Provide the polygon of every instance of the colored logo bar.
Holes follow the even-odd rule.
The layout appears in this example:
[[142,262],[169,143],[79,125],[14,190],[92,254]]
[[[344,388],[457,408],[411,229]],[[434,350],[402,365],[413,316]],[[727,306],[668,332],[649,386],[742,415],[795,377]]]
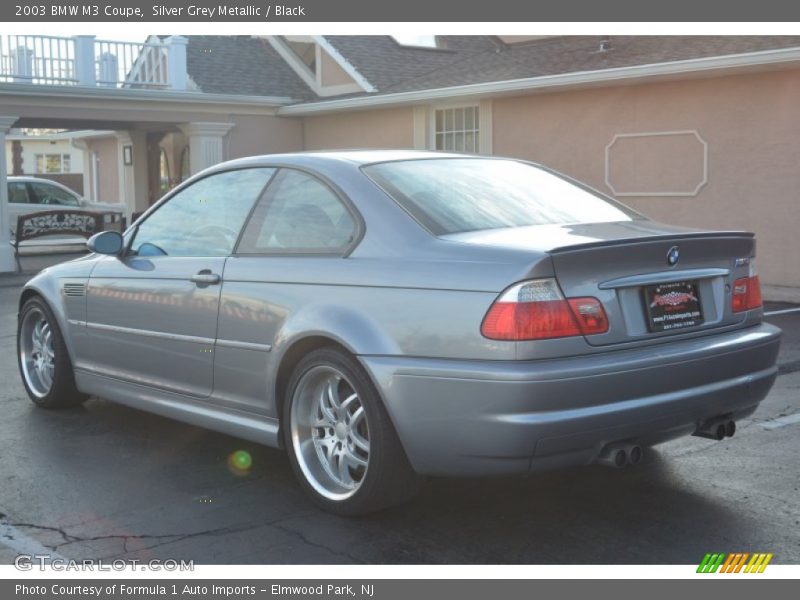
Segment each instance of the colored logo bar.
[[696,571],[698,573],[763,573],[769,563],[773,557],[773,553],[757,553],[737,552],[728,554],[722,553],[707,553],[699,565]]

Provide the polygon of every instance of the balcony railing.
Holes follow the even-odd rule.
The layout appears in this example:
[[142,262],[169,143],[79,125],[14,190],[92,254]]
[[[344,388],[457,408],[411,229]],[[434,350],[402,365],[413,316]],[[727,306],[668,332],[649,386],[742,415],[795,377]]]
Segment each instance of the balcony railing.
[[186,66],[186,37],[174,36],[161,40],[154,38],[142,43],[106,40],[98,40],[91,36],[62,37],[23,35],[0,35],[0,83],[16,83],[121,88],[166,89],[185,90],[187,81]]

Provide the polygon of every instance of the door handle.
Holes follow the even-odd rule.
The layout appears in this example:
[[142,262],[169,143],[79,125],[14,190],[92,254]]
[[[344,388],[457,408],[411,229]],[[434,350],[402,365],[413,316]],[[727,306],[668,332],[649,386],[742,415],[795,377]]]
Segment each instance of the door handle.
[[209,285],[218,284],[220,281],[220,275],[213,273],[209,270],[203,270],[194,275],[190,277],[190,280],[199,285]]

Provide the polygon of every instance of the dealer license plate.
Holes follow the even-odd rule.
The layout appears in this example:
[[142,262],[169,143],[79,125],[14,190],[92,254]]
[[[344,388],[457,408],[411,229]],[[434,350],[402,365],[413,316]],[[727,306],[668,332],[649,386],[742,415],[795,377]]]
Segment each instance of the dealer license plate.
[[644,298],[648,321],[648,326],[651,332],[658,332],[669,331],[697,326],[703,323],[703,319],[697,283],[692,281],[680,281],[644,287]]

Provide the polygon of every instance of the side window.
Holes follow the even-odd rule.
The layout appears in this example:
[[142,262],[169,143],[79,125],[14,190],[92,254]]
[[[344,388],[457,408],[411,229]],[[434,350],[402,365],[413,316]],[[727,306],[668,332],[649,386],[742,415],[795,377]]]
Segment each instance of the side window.
[[80,206],[78,198],[74,195],[56,186],[42,183],[32,183],[30,184],[34,197],[34,202],[43,205],[68,206],[72,206],[76,207]]
[[141,256],[226,256],[231,253],[248,214],[274,172],[272,168],[260,168],[228,171],[206,177],[175,194],[139,225],[131,246],[132,253]]
[[8,199],[9,203],[22,204],[29,204],[29,199],[26,184],[21,182],[10,182],[8,185]]
[[237,253],[244,254],[297,252],[302,253],[340,253],[355,239],[357,228],[355,219],[339,197],[325,184],[316,178],[298,170],[284,169],[279,174],[257,206],[245,230]]

